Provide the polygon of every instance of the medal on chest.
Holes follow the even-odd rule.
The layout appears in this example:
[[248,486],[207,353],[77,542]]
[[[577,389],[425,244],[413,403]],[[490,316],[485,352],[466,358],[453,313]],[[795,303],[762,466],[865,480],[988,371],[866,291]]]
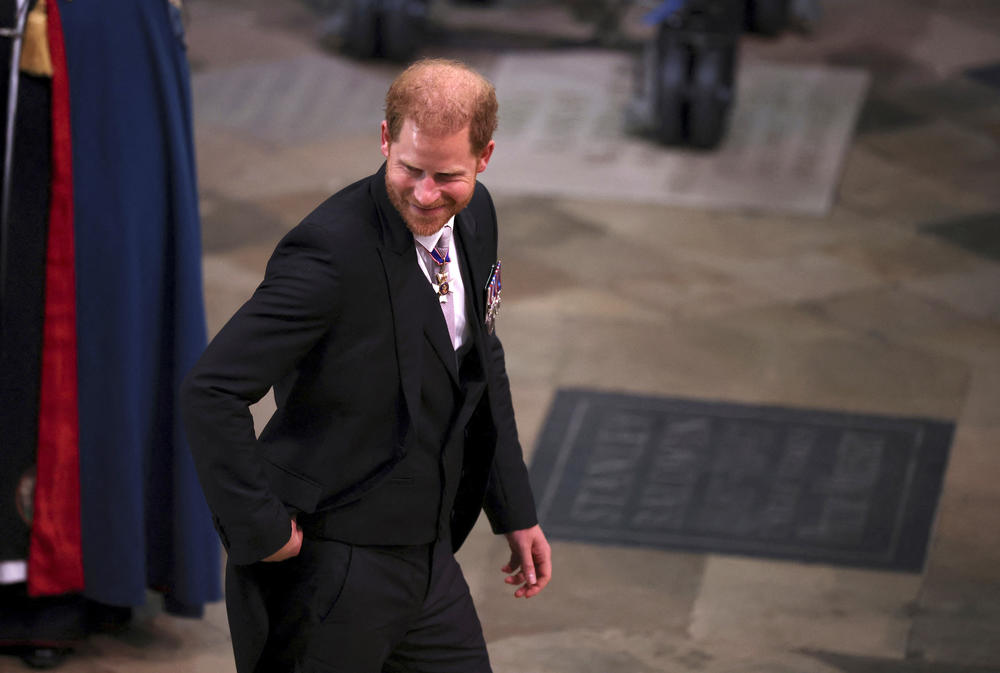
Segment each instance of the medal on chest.
[[450,253],[442,257],[438,249],[433,249],[430,254],[437,267],[433,275],[432,285],[438,294],[439,302],[446,303],[451,290],[448,269],[448,265],[450,262]]
[[486,296],[485,326],[490,335],[494,332],[496,319],[499,315],[501,302],[501,292],[502,288],[501,277],[501,260],[498,259],[491,269],[489,280],[485,288]]

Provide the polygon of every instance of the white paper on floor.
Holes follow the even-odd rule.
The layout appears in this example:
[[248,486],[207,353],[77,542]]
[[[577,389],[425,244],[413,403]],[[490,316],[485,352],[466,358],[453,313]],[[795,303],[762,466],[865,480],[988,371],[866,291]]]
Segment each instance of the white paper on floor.
[[632,59],[628,55],[594,51],[575,51],[571,53],[521,53],[502,56],[491,74],[498,89],[501,119],[496,152],[482,180],[495,192],[616,200],[628,200],[690,207],[784,211],[814,215],[826,215],[832,203],[841,167],[868,84],[868,74],[857,69],[758,63],[744,63],[737,76],[738,92],[727,135],[717,151],[705,152],[667,148],[624,134],[624,108],[632,89]]

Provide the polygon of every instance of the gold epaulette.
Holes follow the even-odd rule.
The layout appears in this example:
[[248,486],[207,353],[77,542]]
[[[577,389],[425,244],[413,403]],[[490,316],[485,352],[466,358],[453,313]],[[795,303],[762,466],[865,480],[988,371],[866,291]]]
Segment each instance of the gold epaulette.
[[47,33],[47,23],[46,0],[38,0],[37,4],[29,13],[26,19],[20,65],[20,70],[25,73],[38,76],[51,77],[53,70]]

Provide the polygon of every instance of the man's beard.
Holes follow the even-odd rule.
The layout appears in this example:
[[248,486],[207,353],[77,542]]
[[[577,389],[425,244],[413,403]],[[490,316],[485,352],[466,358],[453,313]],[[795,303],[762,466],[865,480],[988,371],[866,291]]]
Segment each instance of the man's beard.
[[415,216],[410,207],[410,203],[390,184],[388,174],[385,177],[386,188],[390,201],[404,221],[408,229],[414,234],[420,236],[429,236],[440,230],[448,220],[466,207],[471,200],[472,192],[470,192],[469,197],[461,203],[454,202],[442,204],[446,209],[444,214],[430,218],[420,218]]

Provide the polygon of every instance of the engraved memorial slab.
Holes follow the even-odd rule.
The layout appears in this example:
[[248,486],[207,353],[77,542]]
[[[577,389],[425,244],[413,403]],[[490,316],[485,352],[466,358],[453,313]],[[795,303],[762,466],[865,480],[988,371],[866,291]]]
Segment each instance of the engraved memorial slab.
[[531,471],[542,524],[550,538],[762,556],[896,570],[921,571],[954,427],[950,422],[638,396],[564,389],[557,394],[535,452]]

